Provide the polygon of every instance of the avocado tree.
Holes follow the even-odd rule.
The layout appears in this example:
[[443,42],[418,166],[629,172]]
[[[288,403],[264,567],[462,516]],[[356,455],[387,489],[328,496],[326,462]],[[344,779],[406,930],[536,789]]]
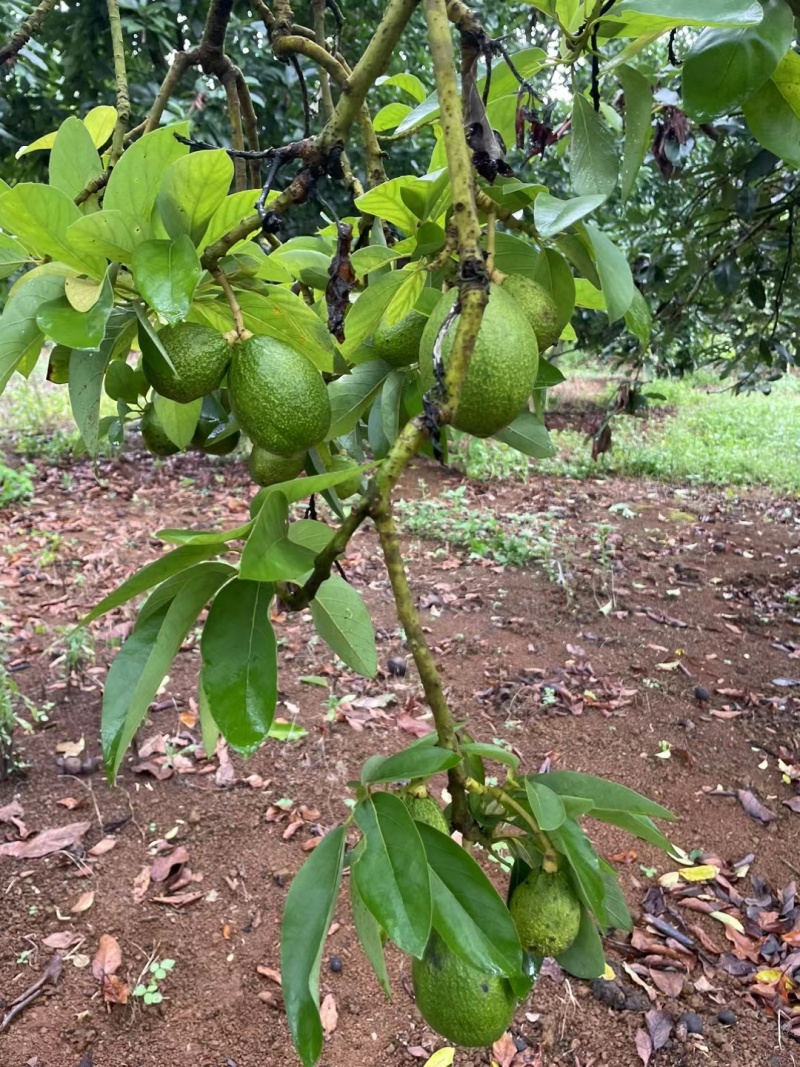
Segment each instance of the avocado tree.
[[[12,283],[0,324],[0,383],[31,372],[48,341],[48,378],[66,386],[86,451],[121,446],[132,422],[158,456],[190,447],[224,454],[249,437],[251,474],[260,485],[247,522],[232,530],[160,530],[160,539],[173,546],[99,603],[82,624],[146,593],[135,627],[109,668],[100,729],[110,782],[184,638],[204,611],[198,696],[204,747],[213,753],[219,734],[245,756],[266,741],[279,685],[271,606],[310,612],[319,635],[350,669],[372,677],[378,665],[368,609],[337,565],[355,532],[369,520],[377,531],[398,615],[435,723],[435,732],[389,758],[372,755],[361,770],[350,815],[324,837],[291,884],[282,925],[282,987],[293,1041],[304,1063],[317,1063],[323,1040],[317,993],[322,949],[346,865],[354,926],[379,983],[390,993],[383,948],[387,939],[410,956],[418,1006],[431,1025],[456,1044],[486,1045],[504,1032],[546,954],[580,977],[605,973],[601,931],[631,926],[613,868],[599,858],[579,822],[587,813],[676,854],[654,822],[670,812],[620,785],[565,770],[525,774],[513,752],[475,737],[448,702],[416,608],[393,516],[392,494],[407,463],[421,451],[445,459],[450,429],[498,439],[533,458],[552,452],[541,415],[544,391],[563,376],[541,353],[571,332],[574,308],[601,309],[645,348],[653,323],[625,255],[592,216],[613,209],[620,228],[653,134],[654,89],[675,75],[675,48],[681,50],[683,104],[703,123],[734,115],[771,154],[795,161],[800,140],[800,58],[794,50],[794,11],[781,0],[534,0],[525,29],[493,38],[462,0],[387,0],[361,55],[343,55],[341,13],[333,0],[312,0],[299,23],[287,0],[252,5],[253,42],[238,27],[235,54],[226,45],[233,0],[211,0],[196,40],[182,39],[145,114],[132,107],[127,72],[133,50],[117,0],[107,2],[117,99],[70,116],[35,148],[49,151],[48,182],[0,184],[0,267]],[[268,39],[275,61],[318,73],[297,79],[304,135],[266,148],[244,65]],[[192,117],[163,122],[187,72],[197,69],[224,89],[231,148],[217,148],[193,135]],[[63,11],[44,0],[0,49],[8,62]],[[434,83],[405,70],[404,40],[425,34]],[[420,173],[391,173],[394,145],[411,143]],[[425,784],[445,772],[450,800],[443,812]],[[285,240],[287,220],[301,208],[312,232]],[[505,902],[481,863],[489,856],[502,877]],[[555,196],[540,179],[562,160]],[[116,415],[99,417],[102,391],[116,401]],[[376,92],[397,96],[373,114]],[[322,496],[329,521],[319,521],[315,501]]]

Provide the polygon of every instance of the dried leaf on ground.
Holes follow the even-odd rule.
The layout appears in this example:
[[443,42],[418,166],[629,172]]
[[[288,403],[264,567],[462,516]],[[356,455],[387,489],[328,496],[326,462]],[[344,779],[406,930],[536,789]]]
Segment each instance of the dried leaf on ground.
[[257,965],[256,969],[258,973],[268,978],[280,986],[282,982],[280,973],[276,970],[263,965]]
[[106,836],[99,841],[88,850],[88,854],[94,857],[99,857],[111,851],[116,845],[117,839],[110,836]]
[[150,866],[143,868],[135,878],[132,896],[135,904],[141,903],[144,898],[151,883],[151,875]]
[[79,843],[80,839],[91,827],[91,823],[87,821],[72,824],[43,831],[32,838],[22,841],[11,842],[0,845],[0,856],[7,856],[26,859],[41,858],[56,852],[73,848]]
[[93,905],[95,897],[94,891],[90,890],[81,894],[69,910],[74,914],[79,914],[88,911]]
[[56,745],[56,751],[66,757],[75,757],[81,755],[85,748],[85,740],[82,736],[77,742],[61,742]]
[[99,981],[105,976],[113,975],[119,968],[121,964],[121,948],[116,938],[108,934],[102,934],[99,940],[98,947],[92,961],[92,973]]
[[648,1032],[643,1029],[638,1029],[636,1033],[635,1040],[636,1050],[643,1063],[644,1067],[648,1067],[653,1051],[653,1042]]
[[398,728],[417,737],[422,737],[434,732],[434,727],[430,722],[415,718],[404,711],[396,715],[396,721]]
[[663,1010],[659,1009],[652,1009],[646,1013],[645,1019],[649,1035],[652,1041],[653,1050],[656,1051],[663,1047],[669,1039],[673,1026],[673,1021],[669,1015]]
[[57,931],[42,939],[42,944],[47,947],[56,950],[67,950],[83,940],[80,935],[72,931]]
[[505,1031],[497,1041],[495,1041],[492,1047],[492,1057],[499,1067],[511,1067],[518,1051],[514,1039],[509,1031]]
[[737,796],[744,810],[749,816],[765,825],[775,820],[778,816],[763,805],[754,794],[751,790],[737,789]]
[[320,1017],[326,1038],[335,1031],[338,1021],[338,1014],[334,995],[329,993],[324,998],[320,1006]]
[[154,897],[152,902],[173,906],[178,908],[183,907],[202,899],[204,893],[200,892],[189,892],[187,893],[177,894],[169,896]]
[[178,846],[170,855],[160,855],[155,858],[150,869],[150,878],[152,882],[159,883],[167,881],[169,877],[176,874],[179,868],[189,861],[189,855],[187,849],[183,846]]
[[119,976],[115,974],[104,976],[102,980],[102,991],[104,1001],[109,1004],[127,1004],[130,994],[130,990],[128,984]]

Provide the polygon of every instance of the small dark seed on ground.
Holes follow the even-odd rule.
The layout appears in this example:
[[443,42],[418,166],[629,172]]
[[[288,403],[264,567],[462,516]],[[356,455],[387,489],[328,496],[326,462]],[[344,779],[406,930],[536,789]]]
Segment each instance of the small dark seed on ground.
[[527,1043],[522,1037],[518,1037],[514,1039],[514,1043],[516,1048],[519,1052],[525,1051],[528,1047]]
[[729,1026],[736,1024],[736,1016],[734,1012],[726,1009],[718,1013],[718,1021],[724,1025]]
[[708,689],[699,685],[695,687],[694,692],[695,699],[699,702],[707,702],[710,698],[710,693]]
[[703,1034],[703,1021],[699,1014],[692,1012],[687,1012],[680,1017],[680,1020],[686,1027],[687,1032],[691,1034]]
[[405,675],[407,667],[405,658],[400,657],[392,657],[387,662],[388,673],[393,676],[401,677]]
[[337,956],[332,956],[329,962],[329,967],[332,972],[337,973],[342,972],[342,962],[341,958]]

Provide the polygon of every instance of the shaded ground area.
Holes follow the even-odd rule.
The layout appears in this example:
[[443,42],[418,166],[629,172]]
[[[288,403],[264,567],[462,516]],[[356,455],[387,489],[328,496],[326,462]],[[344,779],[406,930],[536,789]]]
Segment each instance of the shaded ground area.
[[[502,739],[534,770],[542,764],[610,776],[676,811],[675,843],[716,863],[720,876],[682,891],[658,883],[677,866],[656,850],[602,824],[590,826],[600,853],[616,865],[637,923],[633,938],[615,934],[606,947],[623,993],[592,987],[550,967],[517,1014],[512,1039],[494,1051],[498,1064],[641,1065],[642,1034],[692,1011],[700,1020],[672,1028],[651,1064],[787,1067],[800,1059],[800,1046],[771,1017],[767,997],[750,992],[759,971],[797,966],[787,928],[800,929],[791,883],[800,871],[800,818],[793,780],[800,743],[800,554],[795,501],[614,480],[577,482],[549,478],[462,488],[461,478],[422,462],[407,473],[402,495],[413,501],[441,501],[442,535],[433,541],[408,532],[404,545],[419,603],[457,712],[480,740]],[[23,741],[28,774],[0,785],[0,842],[79,822],[89,823],[76,842],[44,858],[0,857],[4,926],[0,941],[0,995],[8,1005],[31,984],[57,949],[67,957],[55,992],[22,1011],[0,1036],[0,1062],[15,1067],[156,1067],[179,1062],[246,1067],[294,1063],[276,980],[279,918],[291,878],[321,835],[347,815],[347,785],[369,753],[395,751],[430,726],[414,670],[366,681],[345,673],[313,635],[308,617],[279,616],[281,718],[309,731],[300,741],[270,741],[247,763],[222,751],[208,761],[199,747],[196,709],[197,641],[186,644],[113,791],[87,768],[97,754],[101,688],[112,645],[127,635],[134,613],[122,608],[95,625],[96,658],[68,671],[58,634],[126,575],[161,550],[152,532],[162,526],[238,525],[251,495],[241,465],[180,457],[160,464],[138,455],[100,464],[98,483],[88,465],[39,468],[32,502],[0,512],[4,564],[0,580],[0,622],[7,630],[6,664],[23,693],[39,705],[52,701],[48,722]],[[336,1008],[322,1062],[331,1067],[422,1063],[440,1043],[425,1027],[410,996],[410,967],[397,951],[388,953],[394,1000],[387,1005],[362,956],[345,908],[339,908],[322,960],[322,992]],[[374,610],[382,663],[404,654],[375,538],[367,529],[354,540],[343,567]],[[132,989],[152,959],[174,959],[159,1005],[105,1005],[92,965],[102,934],[115,936],[122,950],[121,978]],[[447,533],[456,489],[471,514],[495,516],[498,540]],[[547,530],[537,563],[523,568],[500,563],[503,536]],[[488,1052],[457,1052],[458,1067],[490,1063]],[[740,929],[710,913],[739,917]],[[414,504],[403,518],[413,530]]]

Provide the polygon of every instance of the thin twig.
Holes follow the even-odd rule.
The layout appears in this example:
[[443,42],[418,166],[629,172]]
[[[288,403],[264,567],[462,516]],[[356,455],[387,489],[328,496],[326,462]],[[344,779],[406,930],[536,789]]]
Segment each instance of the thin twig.
[[36,9],[20,24],[19,28],[7,43],[0,47],[0,67],[16,56],[21,50],[40,30],[48,14],[55,8],[57,0],[43,0]]
[[109,157],[109,171],[113,168],[123,152],[125,133],[130,116],[130,100],[126,68],[125,47],[122,30],[119,0],[107,0],[116,84],[116,104],[117,114]]
[[240,305],[226,273],[218,266],[214,266],[210,272],[225,294],[233,315],[236,338],[244,341],[253,335],[245,328],[242,311]]

